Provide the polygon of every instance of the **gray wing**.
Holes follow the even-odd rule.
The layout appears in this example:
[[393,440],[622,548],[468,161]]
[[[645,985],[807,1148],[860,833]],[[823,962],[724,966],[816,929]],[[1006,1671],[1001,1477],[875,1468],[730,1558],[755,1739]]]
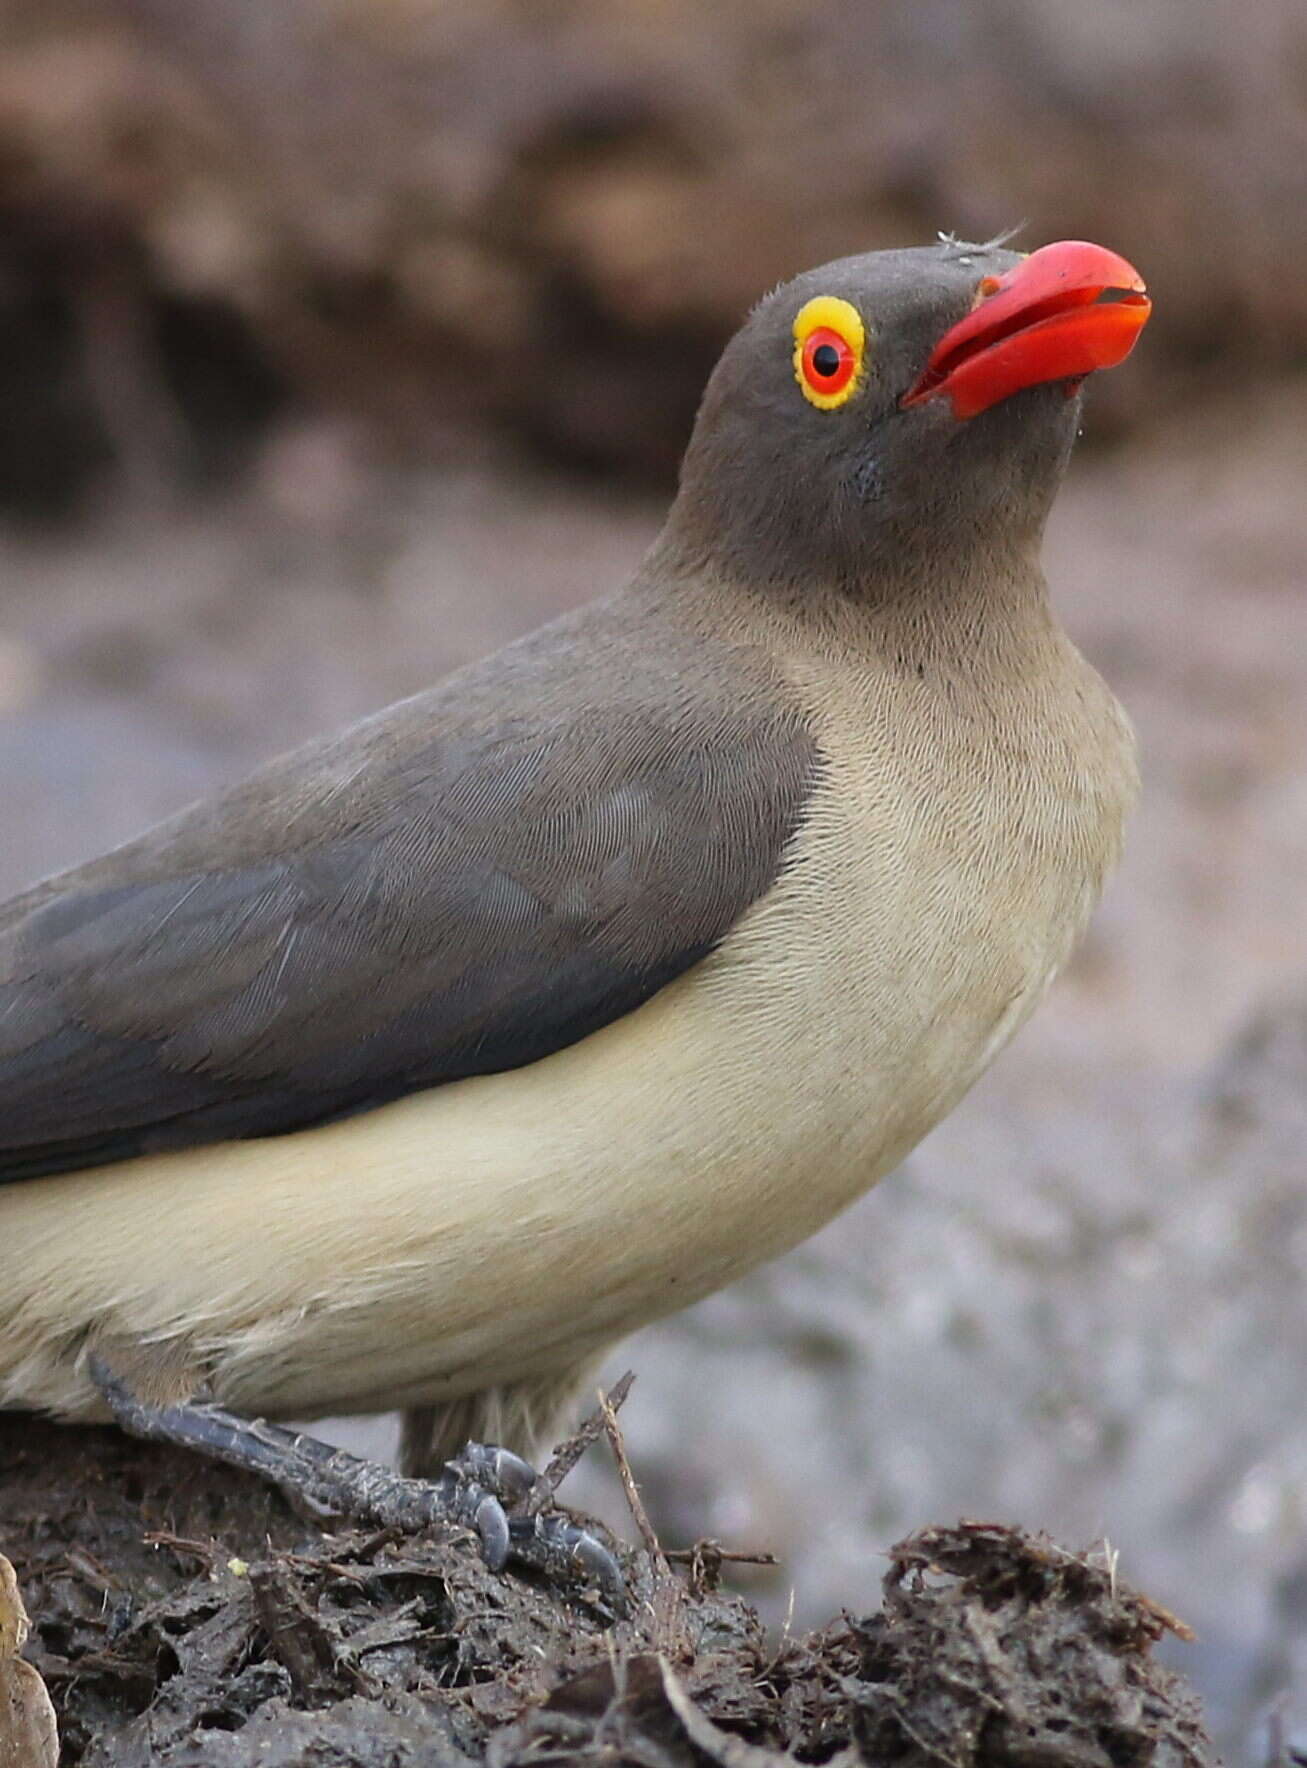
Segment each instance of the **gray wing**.
[[202,1142],[290,1132],[464,1076],[513,1068],[554,1052],[629,1011],[710,951],[775,878],[809,790],[815,759],[799,713],[758,658],[660,635],[642,649],[638,672],[613,607],[562,622],[435,690],[281,762],[99,861],[50,881],[0,910],[0,1179],[19,1179]]

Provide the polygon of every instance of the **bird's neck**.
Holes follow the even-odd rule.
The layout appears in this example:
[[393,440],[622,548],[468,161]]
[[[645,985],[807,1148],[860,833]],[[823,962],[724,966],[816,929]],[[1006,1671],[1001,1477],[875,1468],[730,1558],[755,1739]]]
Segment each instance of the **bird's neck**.
[[670,524],[651,554],[652,580],[671,587],[682,604],[727,596],[793,628],[807,631],[815,642],[900,657],[913,663],[955,664],[965,672],[975,660],[1007,656],[1018,666],[1020,657],[1060,633],[1049,605],[1046,581],[1040,561],[1040,533],[975,536],[973,543],[931,549],[920,542],[895,554],[889,548],[870,552],[863,568],[837,578],[776,572],[742,579],[731,563],[691,543]]

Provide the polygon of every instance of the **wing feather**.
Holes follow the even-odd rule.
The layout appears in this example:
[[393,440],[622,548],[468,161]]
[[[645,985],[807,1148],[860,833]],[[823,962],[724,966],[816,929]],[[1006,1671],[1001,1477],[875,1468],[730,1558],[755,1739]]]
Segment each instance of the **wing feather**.
[[586,611],[332,740],[293,755],[93,864],[51,880],[0,910],[0,1179],[18,1179],[211,1140],[286,1133],[461,1077],[520,1066],[573,1042],[632,1009],[711,950],[775,878],[811,786],[815,754],[799,712],[762,657],[741,648],[690,642],[673,628],[646,640],[637,674],[616,604]]

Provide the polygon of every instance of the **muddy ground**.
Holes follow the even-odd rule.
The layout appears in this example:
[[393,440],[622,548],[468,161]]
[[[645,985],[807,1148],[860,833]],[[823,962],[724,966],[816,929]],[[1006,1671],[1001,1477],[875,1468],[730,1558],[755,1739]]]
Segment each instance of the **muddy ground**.
[[[1076,1543],[1107,1534],[1134,1577],[1198,1630],[1184,1656],[1227,1751],[1244,1755],[1282,1690],[1307,1689],[1307,1418],[1303,1408],[1307,1234],[1307,604],[1302,579],[1307,389],[1290,381],[1260,398],[1165,411],[1125,450],[1094,450],[1094,423],[1053,522],[1048,563],[1065,620],[1129,705],[1141,731],[1146,789],[1125,863],[1083,952],[1016,1046],[901,1172],[805,1249],[622,1349],[640,1376],[626,1431],[660,1534],[774,1549],[781,1565],[739,1577],[770,1626],[820,1627],[843,1606],[865,1615],[889,1544],[930,1523],[968,1515],[1008,1517]],[[304,419],[270,431],[248,477],[207,496],[118,492],[59,530],[0,529],[0,890],[87,855],[286,745],[369,709],[621,578],[656,527],[657,502],[544,476],[480,449],[426,468],[386,465],[347,423]],[[620,1491],[596,1461],[575,1476],[576,1499],[626,1529]],[[386,1446],[390,1427],[349,1422],[340,1432]]]
[[[1215,1759],[1194,1694],[1152,1654],[1157,1641],[1182,1623],[1128,1588],[1109,1555],[1077,1556],[995,1524],[926,1531],[892,1548],[880,1605],[872,1577],[860,1606],[817,1630],[771,1638],[746,1602],[716,1593],[710,1553],[680,1573],[653,1551],[625,1552],[626,1612],[614,1617],[597,1593],[486,1571],[472,1542],[452,1531],[311,1533],[268,1488],[180,1453],[144,1450],[107,1431],[67,1431],[0,1422],[3,1535],[33,1624],[25,1656],[43,1677],[59,1719],[64,1763],[94,1768],[379,1768],[588,1763],[645,1768],[783,1768],[795,1762],[1054,1768],[1207,1768]],[[8,1707],[0,1698],[0,1760],[17,1768],[53,1768],[52,1756],[6,1756]]]

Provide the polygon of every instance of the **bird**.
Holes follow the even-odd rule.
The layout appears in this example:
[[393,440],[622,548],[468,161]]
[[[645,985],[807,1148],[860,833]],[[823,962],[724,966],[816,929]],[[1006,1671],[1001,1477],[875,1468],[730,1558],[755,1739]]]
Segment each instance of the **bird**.
[[666,524],[627,584],[345,731],[297,750],[103,856],[37,884],[0,908],[0,1406],[216,1444],[254,1464],[308,1443],[276,1420],[401,1409],[402,1478],[511,1494],[529,1484],[532,1457],[616,1342],[802,1242],[885,1175],[963,1095],[1028,1016],[1071,953],[1119,853],[1138,778],[1128,717],[1056,619],[1040,561],[1042,532],[1078,432],[1083,379],[1127,356],[1151,311],[1143,280],[1124,258],[1088,241],[1059,241],[1028,253],[941,236],[937,244],[863,253],[803,273],[760,299],[708,379]]

